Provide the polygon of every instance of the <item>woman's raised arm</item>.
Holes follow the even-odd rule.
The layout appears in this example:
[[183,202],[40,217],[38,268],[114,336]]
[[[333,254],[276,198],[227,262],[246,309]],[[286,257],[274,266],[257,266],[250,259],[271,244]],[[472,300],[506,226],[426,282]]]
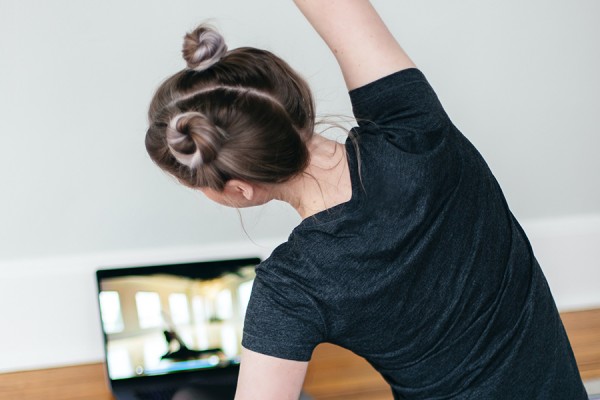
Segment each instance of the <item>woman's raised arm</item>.
[[365,85],[382,77],[403,69],[414,67],[414,64],[389,31],[369,1],[365,0],[294,0],[298,7],[329,47],[335,56],[340,66],[347,86],[349,90]]

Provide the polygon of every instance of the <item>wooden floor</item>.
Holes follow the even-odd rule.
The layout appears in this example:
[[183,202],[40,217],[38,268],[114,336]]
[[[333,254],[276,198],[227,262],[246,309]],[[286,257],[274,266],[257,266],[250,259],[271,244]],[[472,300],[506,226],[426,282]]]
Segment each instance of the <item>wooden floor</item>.
[[583,312],[573,313],[566,313],[560,314],[568,334],[579,368],[581,375],[584,380],[595,379],[600,379],[600,309],[596,309]]
[[[322,345],[317,348],[311,361],[305,383],[305,391],[313,396],[315,400],[392,400],[390,390],[382,379],[364,360],[341,348],[331,345]],[[89,364],[70,367],[2,374],[0,374],[0,400],[113,400],[106,384],[103,364]],[[600,377],[600,309],[561,314],[575,354],[583,380]]]

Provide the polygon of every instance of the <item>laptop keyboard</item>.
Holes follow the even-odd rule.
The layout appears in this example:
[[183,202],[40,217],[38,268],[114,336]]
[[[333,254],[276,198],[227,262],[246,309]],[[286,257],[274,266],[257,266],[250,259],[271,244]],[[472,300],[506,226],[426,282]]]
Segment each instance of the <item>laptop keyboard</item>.
[[164,389],[154,390],[150,392],[136,392],[136,398],[139,400],[171,400],[176,392],[176,389],[172,388],[173,389]]

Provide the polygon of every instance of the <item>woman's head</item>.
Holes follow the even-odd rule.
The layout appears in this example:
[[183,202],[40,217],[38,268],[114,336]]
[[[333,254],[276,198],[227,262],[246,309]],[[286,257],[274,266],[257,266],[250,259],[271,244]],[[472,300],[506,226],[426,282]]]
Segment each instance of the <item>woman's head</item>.
[[221,35],[207,26],[201,26],[184,37],[183,56],[189,67],[166,79],[156,92],[149,108],[149,128],[146,135],[146,149],[154,162],[185,185],[196,188],[207,188],[220,191],[228,181],[233,179],[251,183],[282,183],[301,173],[308,166],[309,156],[306,144],[314,132],[314,105],[308,86],[284,61],[269,52],[253,48],[240,48],[228,51]]

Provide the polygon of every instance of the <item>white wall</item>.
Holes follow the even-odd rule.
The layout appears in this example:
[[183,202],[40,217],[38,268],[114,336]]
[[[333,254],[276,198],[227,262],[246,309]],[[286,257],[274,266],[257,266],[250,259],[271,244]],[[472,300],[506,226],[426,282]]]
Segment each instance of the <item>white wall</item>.
[[[98,360],[102,352],[95,305],[93,271],[95,267],[242,255],[267,254],[275,243],[282,240],[299,220],[292,210],[280,204],[243,212],[244,225],[250,237],[264,247],[254,246],[243,232],[236,212],[209,203],[203,197],[176,185],[149,162],[143,146],[146,106],[159,81],[184,66],[179,54],[182,34],[199,22],[212,17],[228,39],[229,46],[252,45],[275,51],[306,76],[314,89],[321,113],[351,114],[342,80],[332,56],[289,1],[217,1],[189,0],[131,2],[79,0],[1,0],[0,5],[0,227],[0,298],[2,371]],[[600,3],[594,0],[466,1],[422,0],[400,1],[374,1],[397,37],[431,81],[455,123],[481,150],[501,183],[514,212],[524,223],[561,308],[568,309],[600,306],[598,283],[600,236],[600,74]]]

